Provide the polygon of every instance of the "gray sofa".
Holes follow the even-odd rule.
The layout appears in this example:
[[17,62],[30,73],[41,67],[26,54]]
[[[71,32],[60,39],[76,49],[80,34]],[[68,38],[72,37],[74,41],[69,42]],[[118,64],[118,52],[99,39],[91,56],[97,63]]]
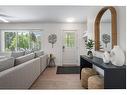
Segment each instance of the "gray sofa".
[[44,71],[45,67],[46,69],[47,64],[46,62],[47,58],[47,54],[40,55],[35,57],[35,55],[38,53],[32,53],[30,54],[29,54],[22,56],[16,58],[15,61],[14,67],[12,67],[3,71],[0,72],[0,89],[26,89],[30,88],[30,87],[37,78],[38,78],[42,71]]

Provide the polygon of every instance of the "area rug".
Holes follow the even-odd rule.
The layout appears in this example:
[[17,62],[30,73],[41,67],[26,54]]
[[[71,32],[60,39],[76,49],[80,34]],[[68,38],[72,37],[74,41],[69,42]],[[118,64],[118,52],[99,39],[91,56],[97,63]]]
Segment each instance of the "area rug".
[[58,65],[56,74],[80,74],[80,67],[78,66],[72,66],[66,67],[68,66],[59,66]]

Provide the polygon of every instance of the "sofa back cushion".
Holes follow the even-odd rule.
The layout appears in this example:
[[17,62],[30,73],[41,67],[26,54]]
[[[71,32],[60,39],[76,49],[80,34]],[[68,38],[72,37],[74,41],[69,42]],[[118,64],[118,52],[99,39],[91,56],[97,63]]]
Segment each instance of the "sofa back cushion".
[[35,57],[38,57],[44,54],[44,51],[42,50],[38,51],[35,51]]
[[13,67],[14,67],[14,59],[15,58],[12,57],[8,58],[0,59],[0,72],[10,68]]
[[17,58],[15,60],[15,66],[21,64],[30,60],[34,59],[35,55],[34,53],[31,53]]
[[12,57],[16,58],[24,55],[26,53],[23,51],[20,51],[16,52],[12,52],[11,57]]
[[32,50],[26,50],[25,53],[25,55],[28,54],[32,53]]
[[0,56],[0,59],[2,59],[6,58],[6,56]]
[[0,56],[11,57],[11,52],[0,52]]

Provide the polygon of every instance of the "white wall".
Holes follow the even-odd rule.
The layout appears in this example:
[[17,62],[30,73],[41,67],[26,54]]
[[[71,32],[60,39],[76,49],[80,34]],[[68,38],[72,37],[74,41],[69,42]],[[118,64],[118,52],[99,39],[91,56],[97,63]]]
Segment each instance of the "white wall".
[[[86,29],[87,25],[86,27],[86,23],[82,24],[84,23],[77,23],[73,24],[69,23],[71,24],[63,23],[23,23],[25,24],[20,23],[18,24],[0,24],[0,29],[42,29],[44,33],[44,34],[43,38],[44,37],[42,42],[43,44],[41,45],[44,45],[43,48],[45,52],[49,54],[49,53],[53,53],[55,55],[56,59],[56,63],[57,65],[61,65],[61,61],[62,47],[62,31],[65,30],[77,30],[78,34],[77,32],[78,36],[78,65],[80,61],[80,55],[82,55],[86,54],[85,45],[84,41],[82,37],[83,33]],[[52,33],[58,34],[57,35],[57,39],[58,37],[56,44],[55,43],[53,49],[52,46],[49,42],[48,44],[48,36]]]
[[126,51],[126,7],[115,7],[117,12],[117,41],[119,46],[125,51]]

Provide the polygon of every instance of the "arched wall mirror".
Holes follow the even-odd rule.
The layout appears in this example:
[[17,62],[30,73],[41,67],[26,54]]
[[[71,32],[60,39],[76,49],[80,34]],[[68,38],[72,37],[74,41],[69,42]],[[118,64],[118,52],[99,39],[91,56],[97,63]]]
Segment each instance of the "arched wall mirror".
[[95,33],[95,51],[105,51],[105,50],[109,51],[115,46],[113,45],[117,45],[117,16],[116,11],[114,7],[105,7],[101,9],[99,13],[98,13],[96,18],[95,21],[94,25],[95,27],[95,31],[94,29]]

